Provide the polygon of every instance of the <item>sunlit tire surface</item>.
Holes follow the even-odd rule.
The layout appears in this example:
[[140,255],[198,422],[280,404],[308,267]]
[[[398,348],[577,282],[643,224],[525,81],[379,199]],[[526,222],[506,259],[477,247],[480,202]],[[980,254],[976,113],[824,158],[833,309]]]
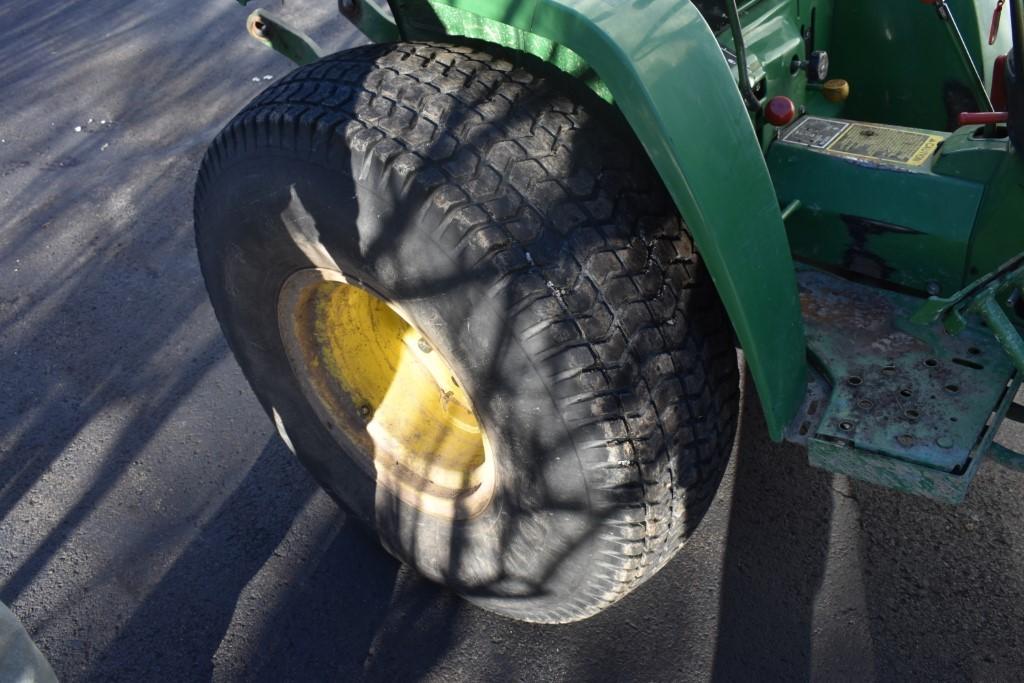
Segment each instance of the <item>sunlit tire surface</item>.
[[[229,344],[255,392],[283,437],[324,488],[374,530],[392,554],[486,608],[529,622],[565,622],[590,616],[627,594],[666,563],[693,532],[717,490],[735,435],[738,383],[731,329],[704,268],[669,198],[630,132],[608,104],[538,61],[447,45],[400,44],[358,48],[301,68],[263,93],[225,128],[204,158],[195,197],[197,244],[207,288]],[[430,420],[451,421],[452,443]],[[385,404],[403,406],[380,421]]]

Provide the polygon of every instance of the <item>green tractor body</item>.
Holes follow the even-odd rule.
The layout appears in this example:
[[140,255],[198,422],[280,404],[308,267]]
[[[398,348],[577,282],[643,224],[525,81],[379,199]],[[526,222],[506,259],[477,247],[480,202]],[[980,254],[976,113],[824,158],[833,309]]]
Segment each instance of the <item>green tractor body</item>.
[[[1022,133],[1020,77],[1012,51],[1020,40],[1021,4],[990,0],[952,0],[932,3],[848,0],[755,0],[614,2],[603,0],[390,0],[390,16],[366,0],[342,0],[338,9],[373,41],[473,39],[537,56],[585,83],[622,112],[658,171],[692,233],[734,327],[773,438],[806,444],[813,464],[880,484],[953,502],[961,500],[982,458],[989,454],[1016,466],[1019,458],[992,441],[1012,403],[1024,364],[1018,317],[1024,236],[1024,159],[1011,140]],[[253,12],[249,31],[301,65],[320,56],[312,41],[266,12]],[[793,119],[770,123],[772,100],[783,96],[795,106]],[[971,112],[992,112],[994,103],[1017,116],[971,119]]]
[[1024,370],[1024,0],[389,0],[388,12],[372,0],[339,0],[339,11],[374,43],[326,56],[310,38],[261,8],[248,15],[248,33],[301,66],[259,94],[213,141],[200,169],[195,198],[197,249],[211,301],[235,357],[283,440],[327,491],[373,531],[392,554],[487,609],[530,622],[563,623],[590,617],[620,599],[663,567],[691,536],[714,499],[734,445],[740,411],[739,346],[772,439],[803,445],[815,467],[953,504],[961,501],[985,457],[1024,470],[1024,457],[994,442],[1003,419],[1024,421],[1024,406],[1014,403]]

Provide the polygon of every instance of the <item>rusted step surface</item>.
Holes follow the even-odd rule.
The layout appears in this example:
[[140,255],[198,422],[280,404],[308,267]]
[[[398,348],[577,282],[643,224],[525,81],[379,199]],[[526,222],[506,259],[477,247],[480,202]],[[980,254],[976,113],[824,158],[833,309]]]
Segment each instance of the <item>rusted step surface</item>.
[[957,503],[962,499],[977,466],[1016,391],[1015,369],[997,341],[977,322],[955,337],[946,333],[940,324],[920,326],[909,320],[922,301],[909,296],[853,283],[820,271],[801,269],[797,275],[810,353],[827,384],[810,394],[803,413],[793,425],[793,440],[806,441],[811,464],[908,492]]

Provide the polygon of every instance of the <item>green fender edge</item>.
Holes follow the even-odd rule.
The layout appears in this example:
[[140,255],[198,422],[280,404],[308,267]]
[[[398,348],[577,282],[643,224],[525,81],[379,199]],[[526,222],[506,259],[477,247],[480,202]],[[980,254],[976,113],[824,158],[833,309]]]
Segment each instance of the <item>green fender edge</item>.
[[690,0],[541,0],[389,0],[397,26],[369,0],[342,0],[341,11],[374,42],[435,39],[445,36],[462,36],[533,54],[587,83],[599,95],[618,106],[654,164],[690,230],[729,315],[756,385],[771,438],[779,441],[806,394],[806,345],[794,270],[780,207],[755,130],[717,39]]

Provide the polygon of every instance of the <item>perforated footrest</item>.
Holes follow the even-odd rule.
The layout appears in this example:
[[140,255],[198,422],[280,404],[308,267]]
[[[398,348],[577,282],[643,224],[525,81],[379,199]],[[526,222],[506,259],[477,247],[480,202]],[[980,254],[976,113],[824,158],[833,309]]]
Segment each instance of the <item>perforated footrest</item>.
[[806,440],[811,464],[900,490],[951,502],[961,501],[977,467],[1019,386],[1015,368],[994,337],[977,323],[953,337],[938,323],[926,326],[909,322],[921,301],[909,296],[856,284],[819,271],[800,270],[798,280],[809,348],[814,360],[830,386],[819,400],[810,399],[792,429],[795,437]]

